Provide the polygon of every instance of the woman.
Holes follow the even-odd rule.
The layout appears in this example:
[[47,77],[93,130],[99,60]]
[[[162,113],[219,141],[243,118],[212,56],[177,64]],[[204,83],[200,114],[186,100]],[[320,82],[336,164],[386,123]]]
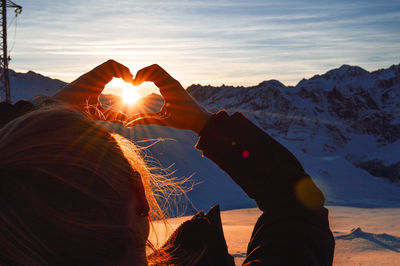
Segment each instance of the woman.
[[[256,224],[249,244],[244,265],[332,265],[334,240],[329,227],[327,210],[323,207],[324,197],[294,156],[286,149],[239,113],[229,116],[224,110],[213,115],[197,104],[176,80],[156,64],[140,70],[134,78],[127,68],[113,60],[109,60],[69,84],[52,98],[56,103],[21,116],[7,123],[0,131],[0,263],[8,265],[144,265],[148,264],[205,265],[233,265],[232,257],[228,254],[222,231],[218,210],[214,209],[207,214],[199,213],[180,227],[161,249],[146,257],[146,247],[150,217],[164,218],[150,187],[162,177],[152,175],[132,145],[120,136],[107,130],[82,114],[83,110],[94,118],[124,123],[128,126],[140,124],[155,124],[194,131],[200,136],[196,148],[222,168],[258,205],[263,212]],[[155,82],[165,100],[163,108],[157,113],[141,114],[128,118],[117,112],[104,109],[98,104],[98,97],[104,87],[114,77],[119,77],[135,85],[148,81]]]

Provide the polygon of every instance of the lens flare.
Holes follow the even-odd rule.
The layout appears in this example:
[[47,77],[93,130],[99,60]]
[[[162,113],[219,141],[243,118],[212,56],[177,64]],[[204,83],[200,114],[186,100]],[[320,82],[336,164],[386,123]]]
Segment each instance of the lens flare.
[[124,103],[128,104],[132,104],[136,103],[139,98],[139,96],[137,92],[134,88],[124,88],[124,90],[122,94],[122,98]]
[[106,90],[108,93],[120,95],[122,99],[125,104],[133,105],[134,104],[139,100],[140,96],[138,93],[137,87],[135,87],[131,84],[126,82],[119,78],[114,78],[113,80],[109,82],[106,86]]

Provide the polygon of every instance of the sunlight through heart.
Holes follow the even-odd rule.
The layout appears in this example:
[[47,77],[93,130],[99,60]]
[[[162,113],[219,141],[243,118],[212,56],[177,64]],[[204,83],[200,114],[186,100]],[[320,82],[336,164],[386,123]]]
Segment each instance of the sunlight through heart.
[[137,102],[137,101],[140,97],[137,92],[134,88],[125,88],[122,94],[122,98],[124,102],[124,103],[129,104],[133,104]]
[[[135,104],[141,97],[138,93],[138,91],[137,87],[136,87],[131,84],[126,82],[119,78],[115,78],[106,85],[106,89],[112,93],[113,94],[118,94],[121,96],[124,103],[131,105]],[[117,93],[114,91],[118,91]]]

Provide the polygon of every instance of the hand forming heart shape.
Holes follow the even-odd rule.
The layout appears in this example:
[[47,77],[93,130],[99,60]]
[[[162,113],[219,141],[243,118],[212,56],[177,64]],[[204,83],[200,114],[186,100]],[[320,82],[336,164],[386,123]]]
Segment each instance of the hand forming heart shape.
[[[69,84],[52,97],[78,106],[81,108],[87,108],[87,106],[94,106],[104,113],[104,119],[112,122],[125,123],[126,126],[132,126],[140,124],[154,124],[172,127],[182,129],[189,129],[199,133],[211,115],[195,101],[181,85],[178,81],[171,77],[164,69],[157,65],[152,65],[138,71],[135,80],[127,67],[113,60],[108,60]],[[164,99],[164,105],[160,112],[139,114],[129,118],[119,112],[103,108],[99,103],[98,98],[107,83],[111,81],[114,77],[121,78],[125,81],[134,85],[139,85],[146,81],[153,82],[160,90],[160,92]]]

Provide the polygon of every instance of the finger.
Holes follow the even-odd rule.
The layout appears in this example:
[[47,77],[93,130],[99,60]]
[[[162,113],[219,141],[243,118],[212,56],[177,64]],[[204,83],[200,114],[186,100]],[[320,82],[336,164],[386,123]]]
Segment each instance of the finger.
[[[146,81],[150,81],[154,82],[161,77],[161,75],[169,74],[159,66],[157,64],[153,64],[153,65],[148,66],[138,71],[135,77],[134,82],[135,85]],[[164,72],[166,73],[161,73]]]
[[84,93],[88,94],[88,95],[83,95],[86,99],[88,96],[90,94],[96,97],[101,93],[107,83],[111,81],[114,77],[118,78],[122,78],[129,83],[133,82],[133,76],[127,67],[113,60],[109,60],[107,61],[81,76],[76,80],[71,83],[71,87],[72,86],[79,89],[79,93]]
[[134,85],[139,85],[144,82],[147,81],[153,82],[160,90],[161,93],[166,90],[173,88],[183,88],[179,82],[172,77],[162,68],[159,65],[155,64],[150,66],[149,66],[142,69],[138,71],[133,82]]
[[106,84],[114,78],[122,78],[124,81],[129,82],[133,82],[133,76],[129,69],[130,68],[128,68],[122,64],[114,60],[111,59],[98,66],[93,70],[96,74],[99,73],[102,75],[102,81],[105,82],[104,85]]

